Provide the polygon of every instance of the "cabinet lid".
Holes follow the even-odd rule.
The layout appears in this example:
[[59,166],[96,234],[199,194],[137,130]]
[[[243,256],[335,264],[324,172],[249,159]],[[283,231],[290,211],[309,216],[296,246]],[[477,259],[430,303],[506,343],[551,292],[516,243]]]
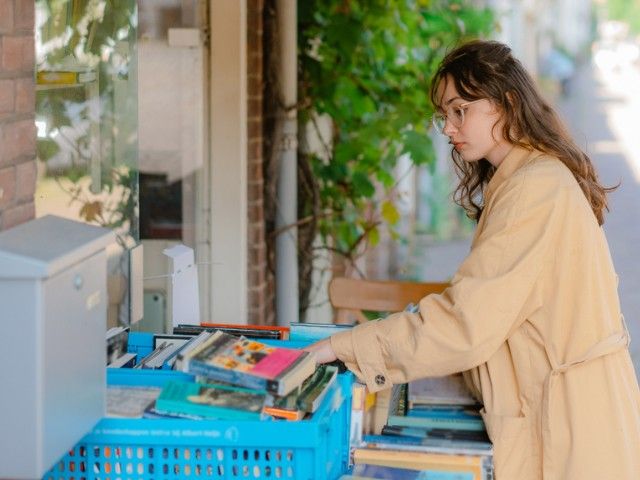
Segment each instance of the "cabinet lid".
[[0,233],[0,278],[48,278],[65,269],[100,251],[115,240],[115,235],[111,230],[51,215],[47,215],[20,225]]

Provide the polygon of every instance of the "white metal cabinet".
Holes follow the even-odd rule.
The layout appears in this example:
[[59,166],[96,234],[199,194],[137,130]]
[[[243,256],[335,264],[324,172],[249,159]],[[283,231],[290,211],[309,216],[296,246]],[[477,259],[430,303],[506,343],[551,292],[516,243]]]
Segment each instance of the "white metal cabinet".
[[0,369],[0,478],[39,478],[85,434],[89,431],[104,414],[105,378],[105,342],[107,295],[106,288],[106,246],[114,240],[113,233],[108,230],[53,216],[46,216],[0,233]]

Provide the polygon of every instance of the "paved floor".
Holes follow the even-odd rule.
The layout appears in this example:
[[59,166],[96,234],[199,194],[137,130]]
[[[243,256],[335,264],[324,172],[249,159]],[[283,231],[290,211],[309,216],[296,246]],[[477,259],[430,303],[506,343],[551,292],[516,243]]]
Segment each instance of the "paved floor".
[[[606,217],[605,228],[615,266],[620,278],[619,290],[622,308],[632,336],[631,351],[636,370],[640,375],[640,261],[640,150],[635,142],[640,136],[640,70],[632,68],[615,72],[603,72],[591,65],[585,65],[577,73],[567,97],[557,102],[557,107],[579,145],[589,154],[596,165],[602,182],[608,186],[621,182],[619,189],[610,196],[610,212]],[[416,244],[414,265],[420,265],[419,271],[414,272],[416,277],[432,280],[446,280],[452,275],[468,251],[470,240],[466,239],[436,243],[418,239]]]
[[610,211],[605,220],[605,230],[616,270],[620,278],[619,291],[622,309],[628,324],[632,339],[630,348],[637,374],[640,374],[640,242],[640,150],[637,143],[640,133],[640,69],[632,67],[615,71],[603,71],[591,65],[587,65],[580,70],[565,101],[559,102],[559,108],[579,145],[586,150],[596,165],[601,180],[606,186],[621,183],[620,187],[610,195]]

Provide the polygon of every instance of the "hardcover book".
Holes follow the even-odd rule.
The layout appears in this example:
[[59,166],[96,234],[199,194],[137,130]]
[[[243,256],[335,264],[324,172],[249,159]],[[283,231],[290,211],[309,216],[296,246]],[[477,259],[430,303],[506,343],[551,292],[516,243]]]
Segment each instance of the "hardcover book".
[[221,331],[216,331],[213,335],[184,357],[182,364],[183,371],[217,381],[265,391],[278,396],[285,396],[297,387],[315,371],[315,360],[313,355],[302,350],[271,346],[258,341],[232,335]]
[[165,385],[155,403],[156,411],[199,416],[205,418],[227,419],[232,420],[238,419],[255,420],[260,419],[266,398],[266,393],[258,391],[226,385],[208,384],[170,381]]

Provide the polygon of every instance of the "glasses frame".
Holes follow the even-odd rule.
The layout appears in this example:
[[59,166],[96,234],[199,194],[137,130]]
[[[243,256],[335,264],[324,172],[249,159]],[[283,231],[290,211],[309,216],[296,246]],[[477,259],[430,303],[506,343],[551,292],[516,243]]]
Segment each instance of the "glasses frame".
[[447,121],[450,121],[453,126],[457,129],[461,128],[464,123],[466,111],[469,106],[482,100],[485,98],[481,98],[475,100],[462,103],[455,107],[450,107],[447,111],[455,110],[459,111],[460,120],[458,121],[451,118],[447,114],[439,112],[434,113],[431,119],[432,124],[438,133],[445,135],[444,130],[446,129]]

